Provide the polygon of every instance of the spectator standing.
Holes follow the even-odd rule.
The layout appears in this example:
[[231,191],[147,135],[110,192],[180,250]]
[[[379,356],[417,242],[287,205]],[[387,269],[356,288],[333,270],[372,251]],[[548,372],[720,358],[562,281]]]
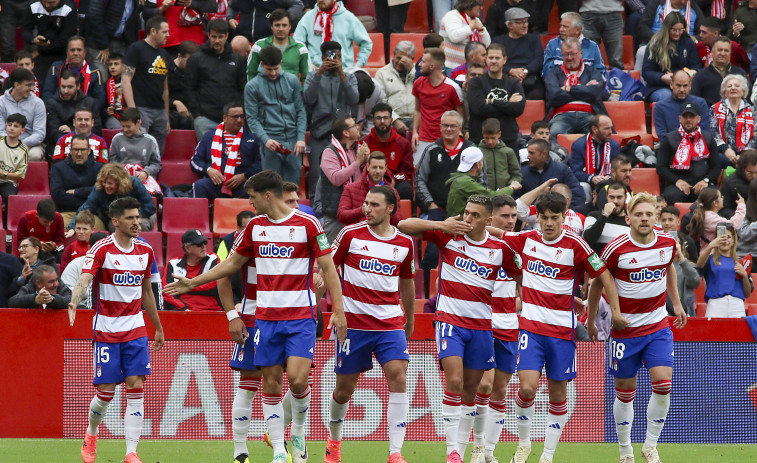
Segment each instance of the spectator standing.
[[458,0],[455,8],[447,12],[442,18],[439,33],[444,39],[445,67],[454,68],[465,63],[464,50],[468,42],[481,42],[485,48],[491,44],[491,37],[480,17],[483,11],[483,3],[479,0]]
[[559,68],[563,61],[563,42],[569,38],[573,38],[577,40],[581,50],[584,62],[600,72],[603,77],[607,75],[607,71],[597,43],[587,38],[583,34],[583,20],[579,14],[574,12],[569,12],[561,15],[560,28],[560,35],[549,41],[544,51],[544,61],[542,70],[542,74],[545,79],[552,68],[557,67]]
[[[409,41],[399,41],[395,47],[391,62],[377,71],[375,75],[375,79],[384,92],[386,104],[390,105],[393,111],[391,115],[393,123],[391,125],[400,135],[405,136],[408,130],[412,129],[414,106],[414,100],[412,93],[414,78],[413,66],[416,50],[414,44]],[[376,108],[374,105],[374,117]]]
[[513,150],[502,142],[499,120],[492,118],[484,120],[482,127],[483,136],[478,148],[483,152],[485,180],[487,184],[491,189],[496,190],[506,187],[510,187],[513,191],[521,188],[522,174],[518,157]]
[[590,130],[588,134],[579,138],[572,144],[569,165],[577,179],[584,188],[587,198],[591,197],[591,192],[594,187],[610,178],[612,159],[620,154],[620,145],[612,139],[613,123],[607,115],[596,115],[591,117],[589,124]]
[[501,43],[505,48],[507,59],[502,70],[509,76],[518,79],[523,87],[526,99],[544,100],[544,85],[542,73],[544,54],[539,36],[528,32],[530,15],[526,10],[519,8],[509,8],[505,14],[505,20],[508,30],[504,35],[494,36],[493,43]]
[[[102,123],[100,115],[100,105],[93,98],[86,95],[79,89],[76,75],[71,70],[64,70],[60,78],[60,84],[54,96],[47,101],[47,111],[46,115],[48,146],[55,146],[60,138],[74,131],[75,115],[81,111],[86,111],[93,120],[93,129],[101,133]],[[58,153],[59,157],[66,154]],[[107,161],[107,154],[104,159]],[[53,156],[54,160],[56,152]]]
[[168,71],[167,76],[169,96],[169,121],[172,128],[187,130],[194,130],[194,118],[187,106],[189,99],[189,89],[187,83],[185,71],[189,57],[198,52],[200,48],[198,44],[190,40],[185,40],[176,47],[177,55],[173,60],[168,62]]
[[[443,50],[444,43],[444,39],[437,33],[429,33],[424,36],[422,43],[423,47],[423,51],[433,48],[438,48]],[[415,64],[415,79],[417,80],[421,75],[421,70],[422,56]],[[450,76],[451,70],[442,65],[443,66],[442,71],[445,76]]]
[[718,236],[703,248],[697,261],[697,266],[703,274],[706,284],[705,299],[707,304],[706,318],[745,318],[745,307],[744,300],[750,296],[752,289],[750,276],[738,260],[736,249],[738,240],[732,224],[726,224],[726,233]]
[[569,204],[571,208],[575,208],[583,204],[586,198],[584,192],[575,176],[568,166],[562,163],[553,161],[550,156],[549,152],[550,150],[548,142],[538,139],[532,139],[528,144],[528,156],[529,164],[521,167],[523,177],[521,193],[525,193],[538,188],[545,182],[550,179],[557,179],[557,183],[565,184],[570,189],[572,196]]
[[[512,9],[518,8],[526,13],[529,17],[535,15],[537,8],[534,0],[496,0],[489,7],[486,14],[484,23],[490,35],[494,38],[508,34],[511,27],[508,18],[508,12]],[[534,23],[527,27],[528,32],[533,32],[534,28]],[[512,50],[508,49],[508,53],[511,54]]]
[[733,24],[729,35],[746,50],[751,50],[757,43],[757,0],[748,0],[741,3],[734,13],[733,18]]
[[706,100],[708,106],[712,106],[721,100],[721,84],[725,78],[738,75],[744,77],[744,91],[740,98],[744,99],[748,96],[749,90],[746,80],[746,72],[739,67],[732,65],[731,50],[732,43],[729,38],[723,37],[716,39],[712,47],[712,62],[703,69],[696,73],[692,81],[691,93]]
[[[365,220],[364,207],[366,196],[371,188],[377,186],[386,185],[391,187],[392,183],[392,179],[387,170],[387,161],[385,155],[381,152],[371,152],[361,176],[360,181],[345,184],[340,200],[337,213],[337,220],[346,226]],[[390,221],[392,225],[396,225],[402,217],[396,209],[391,215]],[[396,189],[392,188],[398,205],[400,200]]]
[[27,284],[20,288],[19,292],[10,298],[8,302],[9,307],[16,308],[41,309],[66,309],[71,298],[71,291],[66,285],[60,284],[60,279],[56,269],[48,265],[41,265],[33,270],[30,280]]
[[246,82],[244,61],[232,51],[231,46],[227,41],[229,33],[228,24],[225,20],[217,19],[209,22],[207,27],[208,41],[200,47],[200,51],[194,54],[188,59],[185,71],[185,77],[187,81],[187,107],[194,118],[194,127],[198,140],[220,123],[223,115],[223,108],[227,103],[240,100]]
[[154,195],[162,193],[156,179],[162,167],[161,159],[157,142],[155,138],[141,130],[141,118],[138,110],[134,108],[126,108],[120,120],[122,128],[121,132],[115,134],[112,141],[110,161],[120,163],[134,176],[141,180],[149,192]]
[[[69,153],[63,161],[54,163],[50,171],[50,183],[51,195],[55,203],[57,211],[61,213],[65,224],[70,224],[76,213],[92,192],[100,170],[105,164],[96,161],[88,139],[85,135],[76,135],[71,140]],[[105,230],[105,224],[95,215],[95,229]]]
[[83,94],[92,98],[97,104],[99,109],[104,108],[106,102],[105,79],[100,68],[96,66],[94,62],[87,62],[85,42],[83,37],[75,35],[68,39],[66,47],[66,59],[62,61],[57,61],[51,64],[48,77],[44,79],[41,96],[45,102],[56,96],[64,71],[71,71],[76,78],[77,87]]
[[[208,271],[220,262],[218,255],[207,252],[208,238],[198,229],[191,229],[184,232],[181,239],[183,255],[170,259],[165,268],[162,284],[164,289],[167,284],[174,282],[177,276],[192,278]],[[214,312],[223,310],[220,304],[216,280],[196,287],[186,294],[173,296],[163,293],[166,310],[174,310]]]
[[452,173],[447,181],[445,182],[449,189],[446,207],[446,213],[450,216],[462,216],[469,197],[475,194],[490,197],[494,195],[510,195],[513,191],[512,187],[506,186],[496,190],[489,189],[478,181],[482,174],[484,174],[484,157],[482,151],[478,148],[474,146],[465,149],[460,154],[460,162],[457,168],[457,171]]
[[[723,24],[721,20],[715,17],[707,17],[702,20],[699,31],[699,39],[696,43],[703,69],[707,68],[712,62],[714,58],[713,53],[713,48],[716,40],[722,37],[721,32]],[[750,59],[743,47],[738,42],[728,39],[731,44],[729,56],[731,64],[741,69],[747,73],[750,69]]]
[[[332,41],[339,43],[341,47],[341,64],[343,68],[358,67],[362,68],[366,65],[373,46],[372,42],[363,24],[354,14],[347,10],[342,1],[332,0],[317,0],[317,7],[305,13],[297,26],[293,35],[294,39],[306,45],[312,65],[316,68],[320,68],[323,62],[322,45]],[[360,48],[356,61],[354,52],[353,42]]]
[[622,0],[584,0],[579,9],[583,22],[583,31],[585,36],[597,44],[604,43],[608,59],[607,67],[623,69],[623,46],[622,42],[623,28],[623,16],[624,8]]
[[686,71],[681,70],[673,73],[672,81],[670,86],[671,90],[671,95],[655,103],[653,109],[653,121],[656,132],[660,140],[668,133],[676,130],[680,124],[679,119],[676,115],[680,113],[680,108],[686,103],[690,103],[697,108],[698,113],[701,115],[701,127],[710,128],[709,106],[704,99],[691,93],[692,78]]
[[468,93],[470,116],[469,131],[471,140],[476,143],[483,139],[482,128],[483,121],[488,118],[494,118],[498,119],[502,133],[502,141],[514,150],[518,148],[519,130],[516,118],[522,114],[525,108],[525,95],[520,80],[508,76],[503,73],[503,66],[507,60],[507,56],[504,46],[496,43],[489,46],[486,57],[487,72],[469,83]]
[[78,25],[78,13],[75,4],[66,0],[41,0],[30,3],[20,24],[21,35],[25,43],[36,46],[37,52],[34,71],[42,88],[50,67],[54,62],[65,58],[66,47],[68,38],[76,34]]
[[274,46],[280,49],[282,53],[281,67],[283,71],[293,74],[298,79],[300,83],[304,84],[309,71],[309,56],[307,46],[290,36],[292,17],[289,11],[282,9],[275,9],[270,16],[272,35],[258,40],[253,45],[247,65],[247,81],[254,79],[260,73],[260,53],[265,47]]
[[80,108],[75,110],[73,117],[73,130],[59,138],[56,143],[53,154],[53,162],[64,159],[70,153],[72,139],[77,135],[81,135],[85,137],[89,140],[89,144],[96,161],[102,163],[107,163],[109,158],[109,151],[106,143],[104,139],[98,135],[93,133],[95,122],[92,110],[85,108]]
[[[157,16],[163,16],[167,22],[168,26],[166,43],[159,46],[174,47],[186,40],[190,40],[201,46],[206,40],[203,19],[203,15],[207,13],[215,13],[218,9],[218,0],[152,0],[149,2],[157,7],[144,8],[147,21]],[[145,24],[145,31],[150,32]]]
[[651,102],[657,102],[671,95],[670,85],[675,71],[685,70],[691,75],[702,68],[702,64],[698,57],[698,52],[694,42],[686,31],[686,20],[684,16],[674,11],[667,15],[660,29],[650,40],[644,55],[642,70],[642,76],[646,84],[645,98]]
[[456,82],[461,85],[465,82],[467,74],[472,66],[475,65],[485,66],[486,62],[487,47],[479,41],[469,41],[464,48],[464,57],[465,61],[460,65],[451,69],[451,71],[447,75]]
[[[750,185],[753,180],[757,178],[757,150],[753,149],[746,149],[740,153],[736,168],[734,173],[724,178],[720,188],[723,198],[723,209],[718,213],[725,218],[731,218],[735,212],[737,205],[737,199],[739,196],[743,198],[748,198],[750,194]],[[749,204],[747,201],[747,212],[749,212]],[[739,231],[739,239],[743,238]]]
[[28,147],[28,161],[40,161],[44,159],[45,152],[43,144],[46,132],[46,113],[45,106],[40,98],[32,94],[35,84],[35,78],[31,71],[21,68],[17,68],[12,72],[7,80],[10,87],[0,99],[0,135],[6,135],[4,128],[8,117],[13,114],[22,114],[26,119],[25,131],[18,138]]
[[427,146],[439,139],[441,134],[440,129],[436,122],[440,120],[443,114],[450,110],[455,110],[464,118],[462,90],[449,78],[443,74],[444,58],[443,49],[425,49],[421,65],[421,72],[422,76],[415,81],[412,92],[415,98],[415,107],[413,121],[413,127],[412,146],[414,150],[414,162],[416,166]]
[[715,140],[710,133],[701,131],[700,124],[701,120],[698,109],[694,104],[687,102],[682,105],[679,114],[679,127],[677,131],[672,131],[661,138],[657,166],[657,172],[664,186],[663,195],[668,204],[673,204],[677,202],[694,202],[701,191],[705,188],[714,183],[720,174],[721,164]]
[[308,158],[310,166],[309,193],[313,197],[317,183],[320,178],[320,169],[322,151],[331,144],[331,130],[333,121],[338,117],[350,114],[352,106],[359,102],[359,95],[356,76],[351,73],[344,74],[342,60],[342,47],[337,41],[326,41],[321,47],[321,64],[317,71],[309,73],[304,85],[303,100],[311,117]]
[[386,43],[389,43],[389,37],[391,33],[403,33],[409,7],[412,0],[380,0],[376,0],[375,4],[376,22],[380,32],[384,35]]
[[271,35],[273,29],[274,35],[276,30],[272,26],[274,14],[278,9],[287,13],[288,22],[293,25],[297,23],[303,14],[304,6],[302,0],[230,0],[227,16],[229,25],[235,35],[242,35],[251,43],[255,43],[260,40]]
[[119,53],[109,53],[107,64],[108,66],[108,78],[105,83],[106,93],[106,104],[104,114],[105,119],[103,123],[103,128],[114,129],[118,129],[120,126],[118,119],[121,112],[125,107],[123,99],[123,94],[121,86],[121,77],[123,70],[123,56]]
[[370,132],[363,140],[368,146],[371,153],[380,152],[384,154],[387,165],[387,174],[391,177],[393,184],[401,199],[413,199],[413,189],[412,184],[414,175],[413,156],[410,144],[405,137],[400,135],[396,129],[390,124],[394,113],[391,106],[385,103],[380,103],[373,107],[373,127]]
[[0,13],[0,44],[2,44],[2,62],[8,63],[14,61],[16,50],[16,34],[18,25],[22,23],[33,0],[23,0],[21,1],[3,1]]
[[282,51],[275,46],[268,46],[260,51],[260,60],[264,73],[257,75],[245,85],[245,111],[249,128],[260,138],[261,164],[263,170],[269,169],[279,173],[287,181],[299,184],[302,172],[302,158],[305,154],[305,137],[307,116],[300,88],[300,81],[292,73],[282,72]]
[[732,164],[736,166],[740,153],[747,149],[757,148],[757,141],[754,137],[755,128],[754,115],[754,108],[746,99],[748,92],[748,84],[746,78],[740,75],[727,75],[723,80],[720,87],[721,100],[710,107],[711,132],[714,136],[720,153],[724,153],[726,159]]
[[[654,34],[663,28],[664,19],[671,13],[680,13],[685,19],[684,27],[689,36],[695,36],[698,32],[701,21],[705,17],[698,3],[687,0],[650,0],[647,4],[635,34],[640,43],[646,43],[650,42]],[[638,54],[636,62],[640,61]]]
[[24,132],[26,124],[26,118],[20,114],[11,114],[6,119],[6,136],[0,136],[0,195],[4,204],[8,204],[8,197],[18,193],[18,182],[25,178],[28,162],[28,149],[20,140],[20,136]]
[[159,15],[151,18],[145,23],[146,38],[130,45],[124,57],[124,68],[121,82],[124,100],[127,107],[137,108],[142,116],[143,128],[157,139],[162,154],[164,150],[166,137],[170,128],[168,115],[169,103],[167,73],[168,54],[161,47],[165,45],[169,35],[169,24],[165,18]]
[[583,53],[577,39],[569,37],[562,41],[562,50],[561,55],[564,60],[561,65],[552,67],[545,77],[546,95],[548,114],[551,119],[550,126],[550,135],[554,141],[558,134],[575,133],[587,133],[591,130],[589,122],[593,114],[607,114],[602,101],[603,81],[600,72],[591,65],[583,60]]
[[244,110],[241,103],[231,102],[224,107],[223,122],[216,127],[214,131],[207,132],[200,141],[191,160],[191,168],[197,174],[204,177],[193,183],[193,196],[197,198],[206,198],[210,200],[220,197],[230,197],[243,198],[247,196],[244,186],[245,180],[261,170],[261,166],[258,136],[250,131],[244,122]]
[[90,241],[95,224],[95,217],[90,211],[83,211],[76,215],[74,229],[76,240],[69,244],[65,247],[62,254],[60,268],[62,274],[65,270],[66,266],[74,259],[86,255],[90,247]]
[[356,143],[361,137],[360,131],[354,119],[349,116],[340,116],[332,124],[332,131],[331,145],[324,149],[321,161],[321,175],[318,186],[320,193],[320,197],[316,196],[320,200],[323,216],[324,231],[330,242],[334,240],[344,225],[337,218],[340,199],[344,188],[347,184],[360,181],[363,164],[367,163],[370,153],[368,146],[364,143],[356,148]]
[[138,32],[141,26],[140,13],[141,3],[137,0],[89,0],[84,23],[86,27],[84,29],[87,42],[87,56],[89,61],[93,63],[98,62],[104,65],[108,64],[111,53],[123,55],[129,44],[138,41]]

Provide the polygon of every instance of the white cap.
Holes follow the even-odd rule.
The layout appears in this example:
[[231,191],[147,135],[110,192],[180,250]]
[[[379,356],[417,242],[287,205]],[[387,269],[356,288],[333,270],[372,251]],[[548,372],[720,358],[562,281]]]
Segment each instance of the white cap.
[[475,164],[483,159],[483,152],[477,147],[473,146],[465,149],[461,152],[460,156],[460,163],[457,169],[460,172],[468,172]]

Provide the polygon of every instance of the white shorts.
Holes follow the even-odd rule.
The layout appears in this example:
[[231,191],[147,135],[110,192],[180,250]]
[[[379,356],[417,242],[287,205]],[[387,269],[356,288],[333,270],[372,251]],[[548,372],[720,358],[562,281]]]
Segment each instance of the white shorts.
[[705,317],[710,318],[741,318],[745,317],[745,307],[744,300],[733,296],[728,295],[720,298],[711,298],[707,303],[707,307]]

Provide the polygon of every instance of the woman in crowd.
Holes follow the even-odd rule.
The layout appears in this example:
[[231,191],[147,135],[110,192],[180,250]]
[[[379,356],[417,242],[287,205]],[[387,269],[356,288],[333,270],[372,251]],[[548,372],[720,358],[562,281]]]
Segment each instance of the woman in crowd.
[[699,245],[701,250],[716,237],[716,226],[720,223],[725,222],[729,223],[732,228],[737,228],[741,226],[745,216],[745,206],[744,199],[739,195],[736,202],[737,206],[736,211],[732,217],[727,220],[717,214],[723,207],[723,197],[719,190],[713,187],[709,187],[702,190],[697,201],[697,206],[693,211],[691,220],[688,226],[689,234]]
[[646,84],[646,99],[651,102],[656,102],[672,95],[670,88],[673,75],[678,70],[685,69],[692,73],[702,68],[702,64],[699,59],[696,45],[686,31],[686,21],[684,16],[678,12],[671,12],[665,17],[661,29],[653,36],[648,45],[644,57],[642,68],[642,77]]
[[491,42],[491,38],[480,18],[483,11],[483,0],[459,0],[454,9],[446,13],[442,19],[439,33],[444,39],[445,67],[452,69],[465,64],[464,48],[469,41],[479,41],[487,48]]
[[8,295],[12,295],[18,292],[21,287],[28,283],[30,277],[34,269],[41,265],[51,265],[59,274],[59,269],[53,256],[41,250],[42,244],[38,238],[31,236],[24,239],[18,245],[19,257],[23,266],[21,274],[17,276],[9,289]]
[[737,259],[736,250],[738,240],[732,223],[723,223],[726,232],[713,239],[701,252],[697,264],[704,277],[706,285],[705,299],[707,303],[706,318],[737,318],[745,316],[745,307],[744,300],[750,296],[752,289],[750,277],[742,265]]
[[748,85],[746,78],[740,75],[730,74],[723,79],[720,89],[721,101],[714,104],[710,109],[710,128],[720,149],[725,155],[731,164],[735,164],[740,153],[746,149],[751,149],[757,147],[757,141],[754,137],[754,119],[753,106],[747,101]]

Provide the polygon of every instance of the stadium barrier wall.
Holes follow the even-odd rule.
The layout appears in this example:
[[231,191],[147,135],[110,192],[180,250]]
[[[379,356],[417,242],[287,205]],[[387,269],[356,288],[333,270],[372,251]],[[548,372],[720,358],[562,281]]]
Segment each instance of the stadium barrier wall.
[[[5,412],[0,416],[0,438],[80,438],[86,423],[86,410],[92,395],[91,311],[78,311],[76,325],[70,328],[66,311],[6,309],[0,311],[3,345],[0,363],[7,375],[0,401]],[[743,320],[718,320],[692,319],[685,329],[676,331],[676,357],[671,412],[661,442],[757,442],[757,351],[751,332]],[[238,376],[227,367],[232,347],[224,315],[211,313],[161,312],[161,318],[169,342],[163,351],[152,355],[153,374],[146,383],[146,417],[144,438],[179,439],[231,439],[230,410]],[[614,441],[615,433],[611,413],[615,385],[605,372],[605,344],[579,343],[577,379],[568,386],[570,420],[562,438],[567,441],[594,442]],[[418,314],[414,339],[410,344],[411,363],[408,375],[409,408],[408,440],[442,440],[441,403],[443,384],[436,360],[436,350],[432,339],[431,314]],[[368,440],[388,438],[384,416],[389,392],[377,364],[362,377],[352,401],[345,428],[345,437]],[[334,385],[334,342],[320,341],[316,348],[316,375],[307,438],[323,441],[326,436],[329,397]],[[125,403],[120,387],[101,428],[103,437],[122,437],[122,416]],[[646,403],[651,391],[648,375],[641,374],[639,384],[633,441],[643,440]],[[546,381],[542,379],[536,401],[536,422],[532,431],[534,440],[542,440],[548,404]],[[250,436],[261,436],[264,430],[260,402],[254,401]],[[502,439],[515,441],[517,429],[513,415],[509,413]],[[508,410],[512,410],[517,384],[515,377],[508,391]],[[46,419],[29,420],[28,416],[42,416]]]

